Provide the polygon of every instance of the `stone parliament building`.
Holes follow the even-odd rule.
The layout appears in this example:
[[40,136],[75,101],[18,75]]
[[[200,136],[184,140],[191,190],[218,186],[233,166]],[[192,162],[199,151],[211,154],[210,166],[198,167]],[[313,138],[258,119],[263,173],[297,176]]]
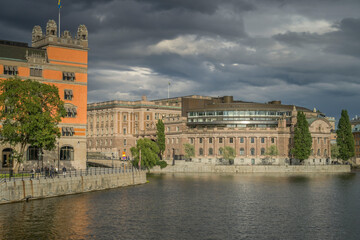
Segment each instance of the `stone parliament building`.
[[[175,159],[184,159],[185,152],[184,143],[192,144],[195,149],[195,155],[191,161],[217,164],[223,162],[221,148],[229,146],[235,149],[236,156],[233,164],[240,165],[271,164],[288,164],[292,158],[291,149],[293,145],[294,129],[297,119],[297,112],[301,111],[305,113],[313,140],[311,157],[304,164],[329,164],[331,155],[330,140],[335,128],[335,119],[324,115],[318,111],[292,105],[284,105],[279,101],[273,101],[266,103],[259,103],[236,101],[231,96],[219,97],[193,96],[181,97],[148,101],[144,96],[141,101],[113,101],[88,104],[88,153],[103,153],[111,158],[121,157],[124,151],[131,160],[130,148],[136,145],[136,140],[145,137],[156,140],[156,122],[161,118],[165,123],[166,146],[164,158],[168,160]],[[270,158],[266,154],[268,148],[273,145],[278,149],[278,155]]]
[[[27,146],[25,160],[23,166],[28,169],[34,167],[42,167],[49,166],[60,167],[65,166],[71,168],[83,169],[86,168],[86,140],[87,106],[87,79],[88,57],[88,32],[85,25],[80,25],[77,30],[76,36],[72,37],[69,31],[64,31],[59,38],[57,33],[57,23],[53,20],[48,20],[44,34],[40,26],[35,26],[32,31],[32,45],[30,48],[27,43],[0,40],[0,80],[17,76],[22,79],[32,79],[43,83],[55,85],[59,90],[59,95],[64,102],[67,113],[59,125],[61,136],[54,151],[42,152],[35,146]],[[1,159],[0,170],[10,170],[14,165],[11,159],[11,155],[14,149],[10,146],[0,145]]]

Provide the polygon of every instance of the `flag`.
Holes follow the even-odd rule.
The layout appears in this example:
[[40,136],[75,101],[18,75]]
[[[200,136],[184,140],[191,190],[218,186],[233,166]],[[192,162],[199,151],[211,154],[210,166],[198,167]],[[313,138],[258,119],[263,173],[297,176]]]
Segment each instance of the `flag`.
[[61,0],[58,0],[58,7],[60,10],[61,6]]

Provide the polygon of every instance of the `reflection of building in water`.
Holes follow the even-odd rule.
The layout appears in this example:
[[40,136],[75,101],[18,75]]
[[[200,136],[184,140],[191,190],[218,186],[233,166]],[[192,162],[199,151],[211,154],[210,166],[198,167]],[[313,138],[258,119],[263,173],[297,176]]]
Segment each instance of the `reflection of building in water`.
[[[62,135],[58,142],[57,149],[51,152],[45,152],[43,155],[36,146],[27,146],[25,167],[48,165],[57,165],[60,159],[60,165],[65,165],[77,168],[85,168],[86,160],[86,127],[87,85],[88,38],[88,31],[84,25],[79,25],[76,37],[71,37],[70,32],[65,30],[60,37],[57,37],[57,23],[53,20],[48,20],[46,27],[46,31],[44,34],[40,26],[34,26],[32,33],[32,47],[29,47],[27,43],[23,43],[8,41],[0,41],[0,80],[16,76],[22,79],[32,79],[44,83],[55,85],[59,90],[60,97],[65,103],[67,114],[62,120],[59,126]],[[0,169],[8,169],[12,168],[11,153],[13,149],[9,146],[0,145],[1,159]]]
[[[147,103],[115,101],[88,105],[89,128],[89,151],[103,151],[104,147],[112,151],[119,151],[135,146],[136,139],[144,137],[155,138],[157,119],[162,118],[165,124],[166,144],[165,159],[183,159],[185,154],[184,144],[192,144],[195,149],[195,156],[191,159],[196,162],[211,163],[220,163],[224,146],[228,146],[234,148],[236,156],[234,164],[283,164],[290,161],[293,144],[294,129],[297,119],[297,111],[305,112],[313,139],[312,154],[305,164],[329,164],[331,135],[335,127],[335,119],[324,116],[321,112],[291,105],[283,105],[279,100],[266,103],[259,103],[235,101],[230,96],[222,97],[216,97],[189,96],[177,98],[147,101]],[[278,155],[270,159],[267,155],[268,150],[273,146],[278,150]],[[113,139],[120,136],[124,138],[119,141]],[[137,113],[142,107],[143,113]],[[115,108],[120,110],[115,114]],[[129,105],[125,112],[125,105]],[[153,126],[149,130],[146,126]]]

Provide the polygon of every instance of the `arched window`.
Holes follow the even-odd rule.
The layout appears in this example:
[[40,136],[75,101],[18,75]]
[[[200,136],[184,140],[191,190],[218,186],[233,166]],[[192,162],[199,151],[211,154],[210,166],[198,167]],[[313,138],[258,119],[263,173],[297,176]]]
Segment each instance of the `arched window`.
[[209,154],[210,156],[213,155],[213,148],[209,148]]
[[265,148],[261,148],[261,155],[265,155]]
[[250,151],[252,156],[256,155],[255,154],[255,149],[253,148],[252,147]]
[[65,147],[61,147],[60,152],[60,160],[74,160],[74,151],[73,147],[69,146],[63,146]]
[[240,148],[240,155],[245,155],[245,153],[244,148]]
[[2,167],[13,167],[13,161],[12,157],[13,149],[9,148],[7,148],[2,151]]
[[34,146],[30,146],[29,148],[28,146],[27,153],[27,161],[40,160],[39,157],[39,151],[40,149],[38,147]]
[[202,156],[203,154],[203,148],[200,148],[199,151],[199,155]]
[[319,157],[321,155],[321,151],[322,150],[318,149],[317,154]]

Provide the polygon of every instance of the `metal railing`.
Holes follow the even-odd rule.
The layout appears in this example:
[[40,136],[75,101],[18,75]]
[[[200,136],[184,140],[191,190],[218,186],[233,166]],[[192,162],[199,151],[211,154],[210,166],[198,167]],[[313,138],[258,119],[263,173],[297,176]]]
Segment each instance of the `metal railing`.
[[75,170],[77,169],[67,170],[63,171],[63,170],[56,172],[55,170],[43,171],[21,171],[18,173],[8,172],[10,173],[0,173],[0,183],[13,181],[17,181],[30,179],[35,180],[41,179],[45,179],[49,178],[52,179],[69,178],[81,176],[92,176],[110,174],[117,174],[134,172],[138,172],[142,170],[140,170],[131,166],[130,167],[110,168],[90,168],[82,170]]

